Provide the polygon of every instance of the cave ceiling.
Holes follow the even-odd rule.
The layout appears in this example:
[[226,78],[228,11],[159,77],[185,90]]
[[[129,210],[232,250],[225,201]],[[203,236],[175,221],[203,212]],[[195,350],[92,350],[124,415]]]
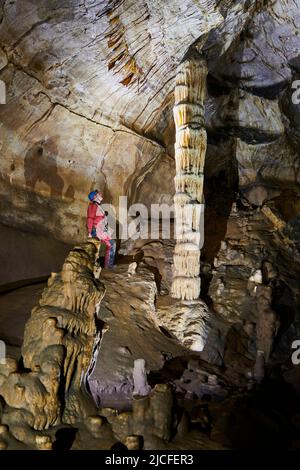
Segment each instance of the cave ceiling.
[[[169,202],[173,196],[174,156],[174,128],[172,112],[175,74],[178,64],[194,49],[207,58],[209,70],[209,94],[207,102],[207,124],[213,145],[216,136],[240,138],[248,144],[267,144],[282,139],[287,128],[293,129],[292,138],[297,136],[297,121],[295,109],[289,103],[283,112],[281,104],[297,71],[300,40],[298,33],[300,18],[298,0],[273,1],[190,0],[180,1],[145,0],[83,1],[17,0],[0,2],[0,78],[7,88],[6,105],[0,107],[1,175],[1,195],[4,221],[10,224],[45,231],[62,240],[76,239],[84,224],[86,194],[96,186],[102,189],[107,201],[116,204],[120,195],[128,195],[132,202],[143,202],[143,188],[149,202]],[[257,129],[252,114],[264,128]],[[159,174],[169,175],[160,179]]]

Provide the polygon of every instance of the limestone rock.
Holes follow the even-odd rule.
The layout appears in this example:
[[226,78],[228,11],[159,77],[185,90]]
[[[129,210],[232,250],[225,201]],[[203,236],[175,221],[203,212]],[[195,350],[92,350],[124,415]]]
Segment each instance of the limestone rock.
[[276,0],[270,4],[266,4],[257,1],[253,6],[254,10],[242,33],[238,47],[229,51],[230,61],[220,60],[214,65],[215,73],[240,80],[243,87],[273,97],[280,92],[286,83],[290,81],[292,72],[289,66],[289,61],[298,57],[298,51],[300,42],[298,33],[299,23],[298,5],[291,0]]
[[222,128],[238,135],[245,141],[250,143],[255,142],[266,142],[275,140],[284,135],[284,127],[279,106],[278,101],[265,99],[237,89],[233,89],[228,96],[223,97],[219,100],[217,116],[213,117],[213,121],[211,125],[214,129]]
[[183,354],[187,351],[179,342],[173,341],[161,331],[156,314],[155,299],[157,292],[156,284],[152,273],[144,267],[139,267],[134,276],[129,276],[126,265],[120,265],[112,271],[103,270],[101,274],[101,280],[107,290],[99,311],[99,317],[108,327],[101,341],[101,356],[99,356],[92,374],[88,380],[90,389],[95,401],[100,406],[111,407],[115,405],[122,409],[127,406],[131,399],[134,387],[133,378],[134,360],[142,358],[146,361],[148,371],[160,369],[164,363],[164,352],[175,356]]
[[148,395],[150,393],[151,389],[147,382],[147,377],[146,364],[144,359],[136,359],[134,362],[133,376],[134,386],[133,395],[137,395],[142,396]]
[[272,288],[269,286],[261,286],[263,285],[257,287],[256,292],[257,303],[257,307],[259,314],[258,320],[256,328],[257,338],[256,340],[257,344],[257,349],[258,353],[263,354],[265,364],[267,364],[269,360],[271,353],[273,349],[273,345],[279,329],[280,325],[280,321],[275,311],[271,308],[272,302]]
[[[297,169],[299,165],[299,157],[291,141],[283,137],[272,143],[266,143],[258,145],[248,144],[239,139],[237,140],[236,157],[238,162],[239,182],[240,187],[246,197],[252,204],[261,205],[267,200],[280,194],[283,188],[297,191],[299,187],[298,173]],[[276,159],[272,158],[275,153]],[[260,195],[257,191],[260,190]]]
[[[0,233],[2,282],[54,274],[27,324],[21,360],[11,359],[0,367],[0,387],[1,449],[59,449],[65,433],[75,434],[69,442],[73,449],[115,449],[122,444],[132,448],[175,450],[299,446],[299,373],[290,363],[292,342],[300,336],[299,304],[300,242],[299,142],[300,123],[295,84],[300,78],[299,6],[296,0],[249,1],[219,0],[154,0],[74,1],[0,1],[0,86],[6,88],[5,105],[0,104],[0,188],[1,222],[6,225]],[[120,264],[111,272],[93,265],[95,249],[90,243],[74,248],[59,273],[68,245],[85,241],[87,194],[96,187],[104,192],[104,201],[117,205],[119,196],[128,196],[128,203],[143,203],[148,211],[141,221],[147,225],[150,205],[172,202],[176,171],[176,205],[193,201],[184,191],[205,199],[204,247],[183,259],[177,246],[174,267],[194,278],[190,287],[183,276],[178,276],[178,291],[185,287],[198,296],[201,276],[201,300],[191,304],[171,300],[170,295],[175,241],[173,237],[122,240]],[[40,290],[29,285],[25,295],[23,288],[1,297],[1,330],[10,341],[6,350],[18,358],[25,319]],[[175,97],[174,90],[178,66],[190,58],[193,51],[207,60],[207,101],[202,107],[202,91],[177,83]],[[151,394],[132,401],[134,360],[145,358]],[[199,234],[189,231],[185,241],[190,248],[199,242]],[[182,218],[198,218],[195,210],[181,211]],[[196,144],[202,155],[207,146],[205,162],[187,143]],[[188,131],[179,126],[192,122]],[[94,396],[95,405],[82,389]]]
[[[255,292],[259,293],[261,289],[266,290],[271,288],[255,283],[251,278],[258,270],[262,271],[262,281],[270,283],[277,294],[273,300],[273,309],[281,308],[294,309],[298,301],[298,296],[296,287],[299,270],[299,253],[295,245],[290,238],[286,239],[285,230],[279,230],[270,218],[264,214],[273,213],[274,205],[270,207],[265,205],[262,210],[247,211],[246,207],[233,208],[227,224],[226,243],[223,243],[214,262],[213,274],[209,292],[213,301],[213,307],[223,319],[231,324],[240,325],[243,332],[247,321],[259,327],[260,321],[268,323],[267,317],[264,321],[260,316],[256,301]],[[262,332],[262,336],[269,342],[268,351],[272,342],[271,337],[277,329],[277,318],[274,312],[269,314],[270,323],[267,328],[268,334]],[[253,344],[245,343],[243,356],[248,354],[251,361],[255,359],[256,351]],[[287,344],[279,349],[281,357],[288,357],[290,346]],[[271,278],[266,277],[265,268],[266,263],[271,264],[274,273]],[[225,341],[229,342],[229,330]],[[278,255],[278,249],[281,253],[279,262]],[[261,349],[256,342],[256,349]],[[295,326],[298,321],[296,313]],[[249,362],[247,367],[253,367]],[[287,296],[284,301],[282,295]],[[276,221],[278,217],[274,215]],[[254,335],[253,331],[250,336]]]
[[170,221],[166,221],[169,229],[169,236],[165,233],[162,240],[161,237],[163,232],[156,234],[157,238],[160,237],[160,239],[149,239],[125,240],[121,245],[119,252],[121,255],[126,256],[134,257],[142,262],[151,269],[154,268],[159,291],[162,294],[168,294],[171,288],[172,276],[173,252],[175,244],[173,236],[174,228]]
[[157,320],[161,326],[162,326],[176,338],[186,347],[191,350],[199,352],[203,350],[208,335],[209,327],[209,320],[211,315],[207,306],[204,302],[199,300],[192,303],[175,301],[170,308],[169,304],[165,306],[163,301],[158,306],[156,312]]
[[[66,242],[83,242],[85,230],[86,195],[97,185],[104,193],[106,202],[117,204],[119,195],[128,195],[130,202],[170,202],[174,191],[172,180],[175,171],[173,159],[174,127],[172,123],[174,76],[177,67],[191,46],[197,43],[199,51],[215,42],[220,55],[225,54],[246,25],[254,9],[246,0],[240,2],[209,0],[196,4],[192,0],[167,2],[158,0],[132,2],[132,0],[96,3],[92,0],[87,0],[83,12],[80,5],[69,0],[62,5],[59,1],[35,3],[19,0],[13,4],[6,3],[1,11],[1,78],[7,87],[7,104],[0,108],[1,127],[0,134],[2,157],[0,169],[1,184],[2,220],[18,228],[49,234]],[[161,187],[161,195],[152,187],[157,184]]]
[[[61,274],[50,279],[38,306],[33,309],[32,314],[26,325],[22,350],[23,362],[27,372],[17,372],[16,361],[7,360],[5,364],[0,365],[1,374],[6,377],[0,387],[0,392],[9,408],[5,412],[4,422],[9,423],[12,434],[18,439],[22,435],[26,442],[22,429],[43,430],[63,422],[72,422],[80,417],[84,417],[87,409],[91,408],[83,388],[83,382],[88,374],[97,332],[95,321],[95,315],[105,291],[101,283],[93,277],[93,265],[97,255],[98,247],[93,243],[87,243],[72,249],[65,262]],[[50,444],[38,436],[36,443],[39,448],[49,448]],[[33,435],[30,430],[28,440]]]

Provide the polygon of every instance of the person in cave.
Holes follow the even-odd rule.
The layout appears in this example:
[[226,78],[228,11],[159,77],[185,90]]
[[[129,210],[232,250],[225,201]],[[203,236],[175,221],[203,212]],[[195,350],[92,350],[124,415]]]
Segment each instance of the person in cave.
[[97,189],[89,193],[88,197],[90,201],[87,211],[87,218],[88,238],[97,238],[105,244],[106,248],[105,255],[105,259],[104,266],[108,268],[113,268],[114,264],[116,245],[115,241],[112,237],[112,232],[108,224],[107,218],[105,212],[101,206],[103,198],[102,194]]

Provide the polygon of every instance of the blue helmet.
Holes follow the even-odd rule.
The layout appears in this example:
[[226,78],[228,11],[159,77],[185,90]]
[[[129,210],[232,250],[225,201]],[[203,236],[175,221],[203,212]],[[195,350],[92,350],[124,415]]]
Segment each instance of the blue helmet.
[[98,193],[98,192],[99,191],[95,190],[91,192],[90,192],[88,196],[89,200],[92,201],[93,201],[96,196]]

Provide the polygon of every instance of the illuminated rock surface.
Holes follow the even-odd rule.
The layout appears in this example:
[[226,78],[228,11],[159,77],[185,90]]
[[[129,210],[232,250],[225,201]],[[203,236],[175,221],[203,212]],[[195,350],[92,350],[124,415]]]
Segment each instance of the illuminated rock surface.
[[[0,448],[109,449],[120,441],[129,448],[166,449],[209,449],[257,447],[299,448],[299,367],[291,362],[293,340],[300,338],[299,295],[300,257],[299,106],[293,97],[292,81],[300,80],[300,21],[298,1],[166,0],[58,1],[0,0],[0,78],[7,87],[6,105],[0,105],[0,188],[1,222],[0,338],[6,341],[8,355],[15,357],[0,366]],[[122,240],[115,269],[94,276],[93,261],[84,255],[86,238],[85,221],[88,192],[94,188],[102,189],[105,202],[117,205],[119,196],[128,196],[128,204],[172,203],[175,190],[175,128],[173,117],[175,79],[179,66],[192,50],[207,61],[207,91],[204,114],[208,142],[204,168],[205,234],[200,261],[201,295],[193,304],[170,299],[175,239]],[[134,362],[144,358],[151,395],[132,399]],[[85,404],[89,403],[88,411],[77,400],[82,376],[89,374]],[[74,254],[63,263],[72,246],[84,247],[74,273]],[[42,296],[46,278],[51,279]],[[102,301],[96,318],[96,304]],[[66,400],[60,400],[63,388]]]

